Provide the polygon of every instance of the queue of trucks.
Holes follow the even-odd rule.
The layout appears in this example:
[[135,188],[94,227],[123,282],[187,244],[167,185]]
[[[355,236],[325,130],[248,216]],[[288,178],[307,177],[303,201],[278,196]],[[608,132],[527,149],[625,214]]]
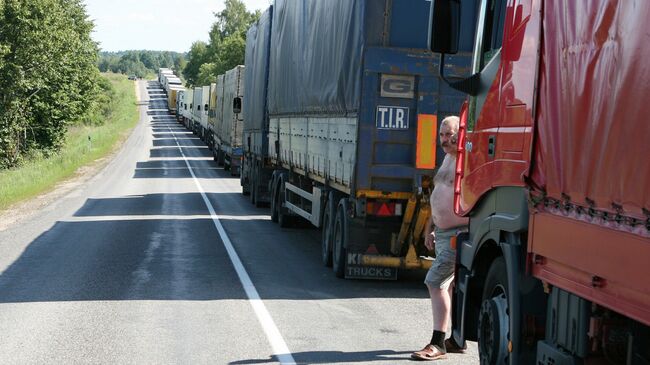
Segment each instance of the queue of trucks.
[[240,177],[243,192],[255,206],[269,206],[272,221],[288,228],[300,219],[322,229],[322,262],[341,278],[395,279],[398,269],[427,269],[434,255],[423,246],[423,231],[431,214],[428,199],[433,175],[443,156],[435,141],[440,122],[446,115],[460,115],[454,203],[456,214],[470,217],[469,231],[455,237],[457,260],[453,299],[453,335],[457,342],[478,341],[481,364],[650,364],[650,282],[647,267],[650,257],[650,129],[644,125],[642,108],[650,93],[650,50],[647,39],[650,3],[641,1],[599,0],[459,0],[363,1],[276,0],[247,31],[245,64],[219,76],[213,84],[176,93],[177,118],[212,147],[215,160]]

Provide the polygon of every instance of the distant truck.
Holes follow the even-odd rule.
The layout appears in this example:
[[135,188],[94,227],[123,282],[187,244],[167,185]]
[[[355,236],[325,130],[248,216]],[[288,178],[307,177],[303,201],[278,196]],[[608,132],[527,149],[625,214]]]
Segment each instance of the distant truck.
[[205,140],[207,129],[209,94],[210,90],[210,86],[199,86],[194,88],[193,98],[192,119],[192,126],[191,128],[195,134],[199,136],[203,140]]
[[[430,214],[428,198],[433,172],[444,156],[436,147],[438,125],[446,115],[456,114],[465,96],[442,83],[437,74],[437,59],[429,50],[429,25],[431,1],[413,0],[407,2],[367,0],[319,0],[289,1],[277,0],[248,31],[245,56],[243,157],[241,176],[243,190],[255,205],[270,204],[272,220],[285,227],[299,217],[322,229],[322,262],[332,268],[337,277],[355,278],[394,279],[398,269],[427,269],[431,262],[421,257],[430,255],[423,244],[422,233]],[[462,53],[447,62],[448,71],[453,79],[465,76],[469,73],[476,5],[464,3]]]
[[216,120],[217,111],[221,111],[221,98],[217,94],[217,83],[211,83],[209,87],[209,91],[208,114],[208,130],[206,139],[206,143],[213,152],[214,158],[217,162],[216,156],[217,157],[214,153],[214,131]]
[[193,109],[194,105],[193,103],[194,97],[194,88],[187,88],[184,93],[183,100],[184,98],[183,104],[183,108],[181,113],[182,119],[182,124],[188,129],[192,129],[192,122]]
[[180,123],[182,123],[183,119],[183,111],[185,103],[185,98],[187,90],[183,89],[184,90],[179,90],[176,94],[176,120]]
[[[462,110],[454,204],[457,214],[469,217],[469,234],[458,236],[453,323],[453,334],[457,341],[477,339],[481,364],[650,364],[650,130],[646,120],[650,88],[650,24],[650,1],[585,0],[518,1],[481,0],[471,77],[451,85],[471,95]],[[456,1],[436,0],[433,22],[460,23]],[[456,28],[433,34],[433,51],[453,54]]]
[[169,88],[168,93],[168,106],[170,114],[177,114],[177,106],[178,98],[177,94],[185,90],[185,88],[179,85],[174,85]]
[[168,96],[170,94],[170,90],[175,87],[182,87],[182,81],[176,76],[172,74],[164,74],[163,77],[163,81],[162,85],[165,92]]
[[164,75],[172,75],[174,74],[172,70],[168,68],[159,68],[158,75],[158,81],[162,86],[164,79]]
[[208,123],[211,133],[208,139],[209,143],[208,143],[212,148],[214,160],[218,165],[223,166],[223,155],[219,153],[218,149],[214,148],[215,144],[215,137],[218,129],[223,122],[223,97],[224,75],[218,75],[216,79],[216,83],[211,84],[210,100],[210,109]]
[[[239,175],[242,154],[243,120],[242,104],[244,96],[244,66],[240,65],[219,76],[216,90],[222,101],[221,105],[221,112],[216,119],[217,122],[214,129],[214,151],[216,159],[219,163],[224,165],[224,170],[230,170],[231,175]],[[219,88],[222,83],[223,87]]]

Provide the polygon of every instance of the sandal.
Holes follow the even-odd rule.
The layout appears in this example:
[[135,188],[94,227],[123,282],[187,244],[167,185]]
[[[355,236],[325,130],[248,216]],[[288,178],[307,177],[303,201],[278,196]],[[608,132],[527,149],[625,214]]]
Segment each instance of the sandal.
[[429,361],[436,360],[447,359],[447,354],[436,347],[428,343],[422,350],[415,352],[411,354],[411,358],[415,360]]

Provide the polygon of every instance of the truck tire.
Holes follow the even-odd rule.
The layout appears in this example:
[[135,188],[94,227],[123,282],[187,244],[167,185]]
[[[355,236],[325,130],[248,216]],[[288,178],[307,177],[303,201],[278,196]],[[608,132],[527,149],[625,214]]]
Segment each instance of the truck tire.
[[333,258],[332,268],[336,277],[343,278],[345,274],[346,259],[347,255],[346,250],[348,238],[347,205],[346,199],[341,199],[338,205],[333,233],[333,245],[332,260]]
[[254,165],[253,164],[250,174],[249,183],[250,181],[250,202],[255,205],[256,201],[257,183],[257,171]]
[[271,200],[270,204],[271,216],[271,221],[275,223],[279,222],[278,221],[279,211],[278,206],[279,208],[279,200],[278,202],[279,197],[278,190],[279,192],[278,186],[282,179],[278,178],[277,178],[273,180],[273,183],[271,191]]
[[332,267],[333,263],[332,256],[332,239],[333,223],[336,213],[332,199],[328,199],[326,203],[325,208],[323,213],[322,226],[322,241],[321,245],[322,261],[325,267]]
[[509,292],[508,288],[506,267],[505,260],[501,257],[497,257],[492,263],[487,273],[483,291],[481,308],[479,312],[478,331],[478,345],[480,361],[481,365],[507,364],[509,352],[508,347],[510,327],[510,321],[508,305]]
[[[246,196],[250,194],[250,178],[247,179],[247,176],[250,176],[250,168],[248,168],[248,164],[247,159],[244,159],[240,167],[240,184],[242,188],[242,195]],[[246,171],[247,173],[245,174],[242,172]]]
[[263,199],[260,197],[264,195],[260,192],[262,185],[261,177],[263,173],[261,168],[256,170],[257,172],[255,176],[255,187],[254,185],[255,193],[255,199],[254,203],[255,207],[260,208],[265,207],[266,205]]
[[280,178],[278,186],[278,198],[277,202],[278,202],[277,208],[278,212],[278,223],[281,228],[288,228],[292,226],[294,221],[294,217],[283,209],[285,194],[284,179]]
[[223,165],[223,153],[220,147],[220,145],[215,145],[214,149],[215,148],[217,159],[216,159],[218,167]]

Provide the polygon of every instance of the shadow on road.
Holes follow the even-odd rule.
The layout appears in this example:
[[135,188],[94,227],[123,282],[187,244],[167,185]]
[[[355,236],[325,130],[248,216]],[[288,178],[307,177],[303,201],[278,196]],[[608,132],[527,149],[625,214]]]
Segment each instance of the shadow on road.
[[[390,350],[378,350],[376,351],[344,352],[340,351],[315,351],[299,352],[291,354],[297,364],[325,364],[346,363],[381,361],[397,361],[410,359],[410,352],[398,352]],[[279,357],[274,355],[266,359],[255,359],[235,361],[228,363],[231,365],[247,365],[269,363],[275,363],[279,362]]]
[[[178,147],[159,147],[161,148],[150,149],[150,158],[183,158],[182,154]],[[207,146],[193,146],[191,147],[181,147],[185,156],[194,158],[195,157],[212,158],[212,153]]]

